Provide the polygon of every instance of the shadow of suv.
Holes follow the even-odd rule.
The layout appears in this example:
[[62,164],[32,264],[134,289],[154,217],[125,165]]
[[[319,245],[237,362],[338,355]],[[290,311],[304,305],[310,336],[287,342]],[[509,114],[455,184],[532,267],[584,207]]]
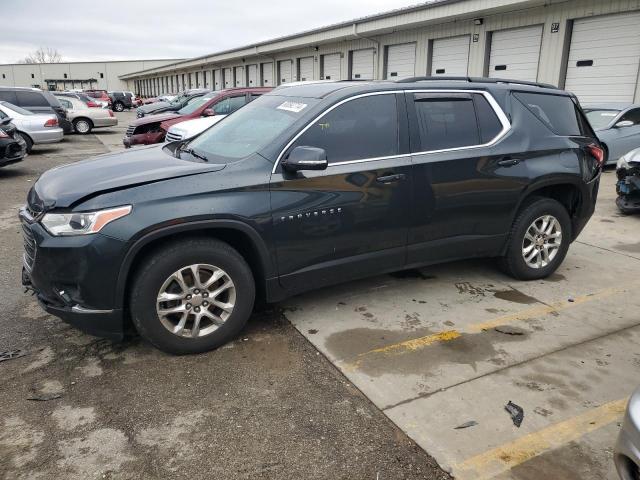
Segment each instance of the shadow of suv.
[[556,270],[594,211],[604,153],[573,94],[548,86],[491,79],[424,79],[395,82],[332,82],[280,87],[250,103],[193,139],[102,156],[45,172],[28,193],[28,204],[20,212],[25,238],[23,284],[34,290],[45,310],[91,333],[121,339],[129,320],[142,336],[162,350],[179,354],[201,352],[220,346],[238,334],[252,312],[256,294],[270,303],[313,288],[376,274],[470,257],[497,257],[502,268],[518,280],[542,279]]

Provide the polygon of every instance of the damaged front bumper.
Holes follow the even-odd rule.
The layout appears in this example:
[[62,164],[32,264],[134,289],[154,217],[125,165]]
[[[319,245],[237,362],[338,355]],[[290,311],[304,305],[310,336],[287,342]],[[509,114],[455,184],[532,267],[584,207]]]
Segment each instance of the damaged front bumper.
[[626,175],[627,172],[621,173],[619,170],[618,175],[618,181],[616,184],[616,190],[618,197],[616,200],[616,204],[621,211],[628,213],[640,212],[640,173],[635,175]]
[[125,148],[129,148],[135,145],[148,145],[162,143],[164,140],[166,132],[162,131],[158,131],[156,132],[151,132],[139,134],[135,134],[128,136],[124,136],[123,143]]

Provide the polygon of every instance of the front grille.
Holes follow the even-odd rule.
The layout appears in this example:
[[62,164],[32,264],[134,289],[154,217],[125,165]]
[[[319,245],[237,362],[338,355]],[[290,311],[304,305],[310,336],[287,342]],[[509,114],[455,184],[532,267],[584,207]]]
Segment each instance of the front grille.
[[169,131],[166,135],[164,139],[168,142],[178,141],[183,139],[182,135],[180,134]]
[[136,126],[135,125],[131,125],[127,128],[125,136],[132,136],[135,130]]
[[21,219],[22,231],[23,231],[24,255],[24,259],[26,267],[30,270],[33,266],[35,260],[36,252],[36,243],[30,228],[28,224],[25,220]]

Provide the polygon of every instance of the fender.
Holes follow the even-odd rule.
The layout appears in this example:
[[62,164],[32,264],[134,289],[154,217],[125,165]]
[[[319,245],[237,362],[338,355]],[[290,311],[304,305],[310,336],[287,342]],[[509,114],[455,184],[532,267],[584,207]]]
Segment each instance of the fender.
[[208,229],[225,228],[239,231],[248,235],[257,251],[265,276],[265,280],[277,275],[271,256],[261,236],[256,230],[245,223],[237,220],[223,219],[215,220],[194,221],[182,224],[159,227],[137,239],[127,251],[119,270],[115,294],[116,308],[123,308],[127,281],[131,267],[138,253],[147,245],[156,240],[178,233]]

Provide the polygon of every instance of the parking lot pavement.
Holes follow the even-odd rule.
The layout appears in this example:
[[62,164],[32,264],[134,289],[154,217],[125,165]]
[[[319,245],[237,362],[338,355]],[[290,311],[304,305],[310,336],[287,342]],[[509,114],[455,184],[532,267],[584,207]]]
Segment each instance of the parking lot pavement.
[[[597,212],[557,273],[545,281],[519,282],[502,275],[489,260],[459,262],[382,276],[309,293],[286,302],[288,319],[398,426],[459,479],[616,479],[611,455],[626,399],[640,381],[640,300],[635,287],[640,269],[639,217],[621,217],[615,206],[615,173],[609,169],[603,176]],[[518,429],[504,408],[510,400],[524,409],[524,420]],[[454,429],[473,421],[478,425]]]
[[24,357],[0,362],[0,479],[170,479],[177,478],[256,479],[448,479],[431,458],[396,427],[285,320],[280,307],[254,315],[238,340],[212,353],[177,358],[163,354],[136,339],[120,345],[85,335],[42,312],[32,297],[23,294],[19,285],[22,245],[17,210],[24,201],[27,190],[43,170],[119,147],[126,120],[117,128],[99,131],[98,135],[68,136],[61,144],[44,148],[38,147],[22,163],[0,170],[1,201],[0,206],[0,301],[0,351],[23,349]]

